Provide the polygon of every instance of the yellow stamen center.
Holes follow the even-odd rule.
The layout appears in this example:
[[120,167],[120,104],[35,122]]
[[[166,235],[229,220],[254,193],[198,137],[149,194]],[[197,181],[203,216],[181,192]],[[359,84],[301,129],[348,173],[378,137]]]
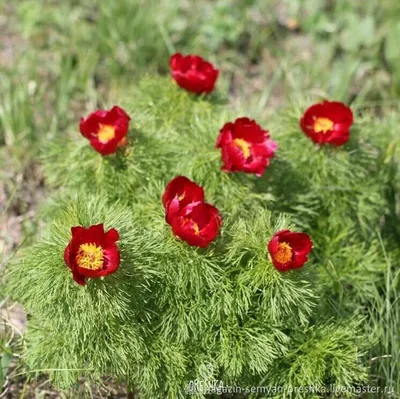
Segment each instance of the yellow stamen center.
[[197,223],[193,222],[192,227],[194,231],[195,235],[199,235],[200,233],[199,227]]
[[199,224],[190,219],[187,218],[183,220],[184,224],[184,225],[189,224],[195,235],[199,235],[200,233]]
[[314,124],[314,131],[317,133],[321,133],[319,132],[326,133],[331,130],[333,130],[334,124],[330,119],[326,118],[316,118]]
[[242,139],[234,139],[233,142],[234,145],[240,149],[243,154],[244,158],[247,159],[249,158],[251,154],[250,147],[249,143]]
[[108,125],[104,125],[100,124],[100,128],[98,132],[98,138],[101,143],[105,144],[111,140],[115,137],[115,130],[114,126]]
[[291,246],[287,243],[286,242],[282,242],[278,244],[278,251],[274,256],[275,261],[276,261],[282,264],[289,262],[292,258],[292,250]]
[[181,201],[185,198],[185,194],[187,193],[183,192],[179,197],[178,195],[178,200]]
[[92,270],[100,270],[103,266],[104,261],[103,249],[101,246],[97,246],[93,243],[87,243],[85,244],[81,244],[79,248],[78,252],[76,256],[76,261],[79,267]]

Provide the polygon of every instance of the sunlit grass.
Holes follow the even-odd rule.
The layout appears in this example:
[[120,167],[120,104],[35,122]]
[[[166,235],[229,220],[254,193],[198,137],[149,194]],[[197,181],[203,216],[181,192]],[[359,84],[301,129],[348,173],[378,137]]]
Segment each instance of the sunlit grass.
[[[26,202],[21,185],[25,184],[23,178],[41,153],[43,143],[56,137],[76,133],[79,120],[87,111],[103,105],[111,98],[116,100],[127,84],[132,85],[145,73],[167,74],[169,56],[175,51],[201,53],[217,64],[223,72],[218,87],[238,110],[264,121],[287,101],[306,96],[315,99],[330,98],[351,103],[353,108],[379,115],[398,101],[400,93],[399,52],[398,41],[400,8],[397,0],[348,2],[248,0],[238,4],[230,0],[192,2],[173,0],[154,1],[126,0],[99,3],[92,0],[60,2],[41,0],[24,0],[11,4],[0,0],[2,15],[14,23],[8,25],[4,34],[14,36],[13,62],[0,65],[0,160],[3,170],[0,176],[0,184],[7,186],[8,199],[0,210],[5,216],[13,204]],[[388,267],[382,285],[376,288],[376,300],[369,309],[371,333],[379,343],[371,353],[372,373],[371,380],[400,389],[400,350],[399,345],[400,315],[399,272],[395,272],[398,259],[387,259]],[[5,264],[10,254],[0,251],[0,263]],[[34,225],[25,226],[25,231],[34,232]],[[0,53],[7,48],[2,43]]]

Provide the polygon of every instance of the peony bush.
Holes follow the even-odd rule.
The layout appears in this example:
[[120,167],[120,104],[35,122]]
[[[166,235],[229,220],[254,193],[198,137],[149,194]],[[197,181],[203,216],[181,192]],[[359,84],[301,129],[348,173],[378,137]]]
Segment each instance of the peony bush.
[[[310,397],[321,397],[318,390],[329,386],[357,388],[368,381],[368,349],[374,345],[365,328],[368,304],[387,264],[384,258],[396,253],[395,236],[386,232],[391,205],[386,186],[393,177],[396,153],[387,151],[394,137],[390,129],[378,137],[371,121],[340,102],[327,101],[311,103],[307,98],[271,118],[265,126],[247,116],[238,116],[212,92],[220,71],[200,57],[175,54],[170,61],[172,78],[146,77],[136,88],[127,87],[119,105],[107,110],[94,110],[76,126],[73,139],[61,138],[50,143],[43,153],[43,166],[52,194],[42,209],[47,227],[35,245],[25,249],[11,267],[8,276],[9,293],[26,307],[30,319],[23,358],[33,375],[46,370],[54,384],[63,389],[72,389],[80,377],[99,383],[105,375],[124,382],[141,398],[206,398],[211,381],[218,381],[227,387],[282,387],[273,397],[304,397],[292,387],[316,387]],[[338,391],[337,397],[352,396],[351,392]]]

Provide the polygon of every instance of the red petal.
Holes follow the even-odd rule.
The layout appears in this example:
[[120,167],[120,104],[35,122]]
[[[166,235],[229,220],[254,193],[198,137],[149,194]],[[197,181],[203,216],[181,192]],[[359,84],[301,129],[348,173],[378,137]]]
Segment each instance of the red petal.
[[85,276],[81,275],[77,272],[73,272],[73,277],[74,281],[78,283],[79,285],[83,286],[87,285],[86,284]]
[[289,244],[295,252],[310,252],[312,248],[312,243],[310,238],[307,234],[303,233],[299,233],[293,232],[288,238],[288,242]]
[[115,105],[110,111],[110,114],[114,116],[115,120],[122,119],[129,121],[131,120],[130,116],[126,113],[126,111],[118,106]]
[[65,249],[64,252],[64,260],[66,264],[69,268],[71,268],[70,259],[70,244],[68,244]]
[[269,241],[268,246],[268,250],[273,260],[275,254],[277,253],[278,249],[279,242],[279,238],[278,233],[273,236],[273,238]]
[[293,234],[290,230],[286,229],[285,230],[281,230],[277,232],[274,236],[278,236],[280,241],[284,241],[285,238],[289,237]]
[[240,118],[235,121],[234,125],[234,129],[233,138],[239,138],[243,139],[249,143],[260,143],[270,136],[269,135],[268,131],[262,130],[261,126],[257,124],[254,120],[250,120],[249,118]]
[[233,124],[231,123],[226,123],[222,128],[219,135],[217,139],[216,147],[218,148],[222,148],[232,142],[232,134]]
[[336,126],[335,125],[335,129],[332,133],[329,138],[329,143],[336,146],[340,146],[343,145],[348,142],[350,137],[350,133],[347,127],[344,127],[344,128],[340,125]]
[[203,228],[200,233],[201,236],[205,242],[206,246],[210,243],[215,240],[219,233],[221,222],[220,218],[216,217],[212,217],[208,225]]
[[308,258],[306,254],[302,254],[296,256],[289,266],[290,266],[291,269],[298,269],[304,266],[304,265],[308,260]]
[[273,157],[278,147],[277,143],[274,141],[270,139],[266,139],[261,143],[253,144],[252,147],[252,152],[254,156],[261,156],[269,158]]
[[80,123],[80,131],[83,136],[89,139],[96,135],[97,135],[99,128],[99,122],[97,117],[93,114],[91,114],[87,119],[81,118]]
[[244,165],[246,161],[246,160],[242,151],[235,145],[231,143],[226,149],[229,160],[232,164],[233,168],[232,169],[233,172],[234,170],[243,171],[244,169]]
[[164,207],[174,198],[175,198],[177,194],[181,194],[184,190],[184,188],[186,184],[191,182],[187,177],[183,176],[179,176],[173,179],[167,184],[166,189],[163,195],[162,200]]
[[98,152],[102,155],[104,156],[109,155],[116,152],[118,145],[119,141],[120,140],[115,138],[111,140],[106,143],[101,143],[96,137],[90,140],[90,142],[91,146]]
[[192,246],[204,247],[206,244],[201,236],[194,233],[191,223],[187,223],[184,217],[176,217],[172,222],[172,230],[175,235],[183,240],[188,244]]
[[101,275],[105,276],[110,274],[113,273],[118,270],[120,263],[120,253],[118,247],[114,244],[104,248],[104,256],[106,260],[106,268],[105,270],[101,270]]
[[[217,236],[222,222],[219,212],[215,207],[207,203],[195,203],[189,205],[183,209],[179,216],[172,221],[172,229],[175,235],[186,241],[189,245],[201,247],[207,247]],[[193,228],[193,223],[196,223],[200,231],[196,234]]]
[[93,225],[86,229],[84,229],[84,231],[79,238],[80,239],[75,241],[75,243],[79,245],[83,243],[93,243],[100,246],[103,244],[104,236],[105,236],[104,232],[104,228],[103,224],[99,224],[97,225]]
[[264,157],[256,157],[258,158],[253,158],[253,161],[244,165],[243,171],[247,173],[252,173],[256,174],[256,176],[260,177],[264,173],[266,168],[269,164],[269,159]]
[[176,69],[178,66],[183,57],[181,53],[175,53],[175,54],[171,56],[170,61],[170,66],[172,69]]
[[273,260],[273,264],[276,269],[280,272],[286,272],[290,270],[290,268],[289,264],[281,264]]
[[84,227],[80,226],[73,226],[75,227],[71,227],[71,231],[72,235],[73,238],[77,238],[81,237],[83,233],[84,233],[86,229]]
[[171,224],[172,220],[179,214],[180,210],[180,206],[179,201],[177,197],[176,197],[171,201],[170,200],[169,204],[166,209],[166,220],[168,224]]
[[229,152],[228,150],[229,146],[225,146],[227,147],[223,147],[221,151],[221,155],[223,163],[222,168],[223,170],[228,172],[232,171],[232,172],[236,170],[230,159]]
[[343,103],[339,102],[327,102],[327,101],[323,103],[323,109],[324,115],[336,123],[345,123],[349,127],[353,122],[353,114],[350,108]]
[[109,232],[105,233],[105,241],[109,243],[114,243],[119,240],[119,234],[117,230],[113,228],[109,230],[107,231]]
[[102,239],[104,235],[104,227],[103,223],[101,223],[99,224],[90,226],[87,230],[89,232],[87,233],[91,235],[96,239]]

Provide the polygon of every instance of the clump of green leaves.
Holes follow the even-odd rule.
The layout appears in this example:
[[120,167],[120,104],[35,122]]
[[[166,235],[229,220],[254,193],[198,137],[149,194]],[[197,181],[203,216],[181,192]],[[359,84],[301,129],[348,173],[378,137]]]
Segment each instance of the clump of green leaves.
[[[97,154],[77,132],[75,140],[50,143],[45,152],[44,164],[47,180],[56,191],[45,213],[50,225],[43,238],[16,261],[9,274],[9,290],[32,314],[24,358],[32,370],[48,370],[53,381],[64,389],[72,386],[80,375],[96,379],[105,374],[127,381],[131,388],[138,387],[144,398],[183,397],[185,384],[201,378],[204,364],[211,364],[214,378],[233,386],[269,385],[300,386],[334,384],[338,386],[355,386],[366,380],[366,350],[369,342],[362,337],[360,313],[371,298],[384,270],[379,242],[374,232],[388,228],[384,218],[392,213],[386,187],[393,173],[393,140],[389,121],[377,138],[370,117],[358,118],[348,145],[338,149],[317,148],[299,131],[298,122],[303,104],[293,105],[269,121],[272,136],[281,146],[263,178],[241,174],[228,174],[220,170],[221,160],[215,142],[220,126],[236,116],[216,97],[193,97],[165,79],[148,77],[122,100],[121,105],[131,114],[132,122],[128,146],[108,158]],[[165,222],[161,199],[166,183],[177,175],[185,175],[205,187],[207,199],[220,209],[224,222],[221,236],[208,249],[196,249],[176,239]],[[63,251],[70,238],[70,226],[87,226],[101,222],[120,231],[121,266],[118,272],[101,280],[90,280],[86,289],[76,285],[63,261]],[[280,274],[276,271],[268,258],[266,245],[276,231],[295,226],[313,237],[315,247],[311,261],[300,271]],[[388,237],[396,237],[392,230]]]

